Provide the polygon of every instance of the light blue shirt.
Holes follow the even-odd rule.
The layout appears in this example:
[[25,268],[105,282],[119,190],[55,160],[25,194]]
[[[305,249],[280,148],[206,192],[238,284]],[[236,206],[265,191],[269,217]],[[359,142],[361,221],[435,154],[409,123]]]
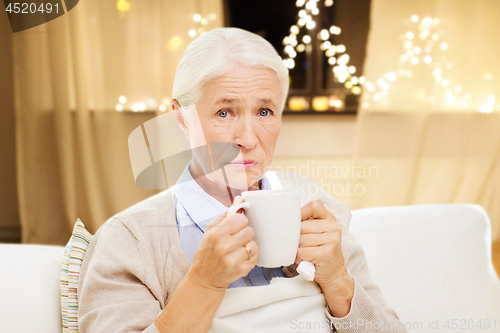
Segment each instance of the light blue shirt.
[[[188,259],[192,263],[194,255],[197,250],[207,225],[220,215],[228,210],[228,208],[204,191],[193,178],[189,170],[190,162],[177,182],[175,192],[175,198],[176,218],[179,235],[182,248]],[[281,267],[273,268],[264,268],[259,266],[255,266],[248,275],[237,280],[230,284],[228,288],[247,286],[257,286],[269,284],[273,277],[286,277]],[[262,179],[262,190],[273,189],[271,183],[266,175]]]

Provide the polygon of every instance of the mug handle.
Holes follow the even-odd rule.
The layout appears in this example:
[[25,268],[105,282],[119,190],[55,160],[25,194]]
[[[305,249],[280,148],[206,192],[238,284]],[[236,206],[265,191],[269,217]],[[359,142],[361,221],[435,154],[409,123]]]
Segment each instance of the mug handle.
[[246,210],[250,208],[250,203],[248,202],[244,202],[234,205],[232,205],[229,209],[227,213],[227,217],[228,216],[235,214],[238,210],[242,208]]

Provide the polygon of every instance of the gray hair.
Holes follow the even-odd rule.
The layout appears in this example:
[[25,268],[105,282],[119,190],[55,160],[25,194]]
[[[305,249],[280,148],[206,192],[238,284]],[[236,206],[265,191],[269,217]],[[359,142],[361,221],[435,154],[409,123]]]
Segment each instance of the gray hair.
[[173,85],[172,98],[176,100],[182,108],[191,109],[197,102],[201,95],[201,89],[204,84],[217,77],[227,73],[238,66],[265,67],[272,69],[275,73],[283,88],[283,102],[281,108],[283,110],[289,86],[288,70],[278,53],[270,43],[261,36],[239,28],[229,27],[217,28],[203,34],[191,43],[186,49],[178,65]]

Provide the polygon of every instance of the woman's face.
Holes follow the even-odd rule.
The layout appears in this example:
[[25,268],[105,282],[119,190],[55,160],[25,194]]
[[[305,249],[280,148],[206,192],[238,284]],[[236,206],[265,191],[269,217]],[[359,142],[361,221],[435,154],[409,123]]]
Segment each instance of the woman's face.
[[[209,81],[202,89],[201,97],[196,105],[198,121],[195,116],[186,120],[187,134],[193,148],[212,142],[230,142],[234,148],[239,148],[239,155],[230,163],[224,163],[224,168],[230,187],[241,189],[249,188],[262,178],[267,168],[271,164],[276,142],[280,133],[283,98],[282,86],[273,70],[266,68],[239,67],[238,69]],[[209,179],[221,185],[226,184],[221,170],[207,174]]]

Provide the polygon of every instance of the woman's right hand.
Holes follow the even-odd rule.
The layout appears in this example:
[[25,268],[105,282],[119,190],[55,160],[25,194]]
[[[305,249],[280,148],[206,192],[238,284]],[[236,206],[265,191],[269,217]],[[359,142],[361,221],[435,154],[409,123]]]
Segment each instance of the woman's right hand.
[[[202,238],[197,251],[194,256],[192,264],[187,275],[192,282],[202,287],[218,290],[227,288],[231,283],[248,274],[255,265],[259,254],[257,245],[253,239],[255,234],[252,228],[248,224],[248,219],[245,215],[237,213],[227,217],[227,212],[222,214],[208,225]],[[252,255],[249,259],[249,254],[245,248],[246,244],[251,250]]]
[[[227,213],[223,213],[208,225],[193,259],[192,265],[171,296],[166,306],[155,321],[156,326],[160,332],[207,332],[229,284],[246,275],[255,265],[259,254],[257,245],[254,240],[254,230],[249,226],[247,217],[241,214],[234,214],[227,217]],[[252,254],[250,259],[244,245],[250,246]],[[235,197],[235,204],[242,201],[242,198]]]

